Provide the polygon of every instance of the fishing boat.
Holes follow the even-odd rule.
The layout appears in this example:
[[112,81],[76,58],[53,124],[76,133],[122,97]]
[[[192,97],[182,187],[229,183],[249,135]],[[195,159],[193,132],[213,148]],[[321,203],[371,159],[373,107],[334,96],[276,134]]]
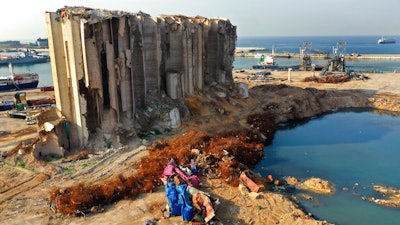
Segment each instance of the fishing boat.
[[2,91],[21,90],[28,89],[37,88],[39,81],[39,77],[37,73],[15,73],[13,72],[13,68],[11,63],[9,63],[9,75],[5,76],[0,76],[0,92]]
[[396,43],[396,40],[391,38],[385,38],[382,36],[378,41],[377,43],[380,44],[392,44]]
[[36,52],[32,50],[27,49],[26,51],[15,55],[0,55],[0,66],[3,65],[8,65],[9,63],[16,64],[24,64],[43,63],[48,62],[50,61],[50,57],[49,55],[39,54]]

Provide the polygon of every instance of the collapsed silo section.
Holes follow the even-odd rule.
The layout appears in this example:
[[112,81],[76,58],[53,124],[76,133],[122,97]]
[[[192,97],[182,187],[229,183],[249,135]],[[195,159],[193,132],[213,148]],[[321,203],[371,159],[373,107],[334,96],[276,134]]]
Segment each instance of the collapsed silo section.
[[81,21],[79,16],[74,14],[70,14],[63,11],[58,11],[55,13],[46,13],[46,17],[49,37],[49,46],[53,79],[57,108],[61,111],[68,121],[71,121],[70,132],[71,148],[77,148],[85,145],[86,137],[88,136],[86,126],[86,118],[82,116],[86,111],[87,104],[86,100],[79,92],[79,84],[85,77],[83,49],[81,38]]
[[[95,136],[101,133],[108,137],[120,130],[137,132],[146,127],[152,127],[152,124],[140,124],[144,121],[163,124],[172,129],[180,128],[178,115],[187,115],[179,105],[184,105],[184,98],[192,96],[206,87],[217,84],[226,87],[233,83],[232,72],[232,65],[236,40],[236,28],[227,19],[209,19],[202,17],[188,17],[180,15],[165,15],[154,17],[144,13],[132,13],[75,7],[66,7],[54,12],[46,12],[51,61],[57,106],[71,124],[71,139],[74,144],[71,148],[78,148],[87,145],[91,136]],[[162,105],[158,111],[152,105],[156,100],[158,105]],[[159,113],[150,116],[146,110]],[[171,100],[165,102],[165,95]],[[143,114],[149,118],[142,118]]]

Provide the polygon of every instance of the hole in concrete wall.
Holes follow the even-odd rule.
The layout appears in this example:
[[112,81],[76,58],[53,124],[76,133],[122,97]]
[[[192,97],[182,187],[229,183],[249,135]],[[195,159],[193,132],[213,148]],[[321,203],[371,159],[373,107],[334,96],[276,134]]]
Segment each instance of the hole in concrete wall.
[[110,34],[111,32],[112,43],[114,47],[114,55],[117,56],[119,55],[118,48],[114,46],[118,46],[118,35],[119,19],[117,18],[112,18],[110,22]]
[[105,46],[103,46],[103,47],[100,54],[101,64],[102,81],[103,89],[103,106],[105,109],[109,109],[111,108],[110,101],[110,97],[108,81],[108,71],[107,64],[106,53],[104,49]]
[[80,94],[84,96],[86,100],[87,104],[87,109],[86,116],[85,114],[87,124],[86,124],[89,131],[89,132],[93,133],[96,132],[96,128],[100,126],[98,118],[99,117],[98,112],[98,107],[96,98],[97,90],[89,90],[86,86],[83,79],[82,79],[80,80],[79,81],[79,90]]

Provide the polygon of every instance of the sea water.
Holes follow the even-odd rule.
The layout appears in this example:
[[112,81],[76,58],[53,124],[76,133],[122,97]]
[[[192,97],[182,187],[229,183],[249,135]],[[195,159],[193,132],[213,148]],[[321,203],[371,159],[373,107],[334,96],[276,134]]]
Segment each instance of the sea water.
[[[277,131],[271,145],[265,148],[265,157],[254,170],[265,176],[269,174],[281,179],[285,176],[293,176],[303,181],[312,177],[318,177],[331,182],[336,190],[333,195],[318,195],[303,191],[296,191],[292,194],[298,197],[301,206],[317,218],[337,224],[348,225],[385,225],[400,224],[400,209],[396,209],[378,205],[361,199],[361,196],[383,198],[372,189],[372,185],[377,184],[400,188],[400,117],[382,113],[378,113],[367,110],[353,109],[355,110],[342,111],[314,118],[307,122],[296,125],[286,126]],[[300,193],[307,193],[314,197],[313,201],[301,198]],[[347,192],[342,188],[348,188]]]
[[[237,47],[259,47],[266,48],[269,53],[274,46],[276,53],[299,53],[300,48],[305,41],[311,43],[311,53],[332,54],[333,49],[337,44],[337,42],[344,42],[346,47],[345,51],[349,54],[353,53],[362,54],[400,54],[400,39],[394,44],[377,44],[378,39],[382,37],[372,36],[297,36],[293,36],[289,37],[238,37],[237,42]],[[398,39],[396,36],[392,38]]]
[[[13,69],[14,73],[37,73],[39,76],[39,82],[38,87],[51,86],[53,85],[53,82],[51,68],[50,62],[44,62],[46,63],[25,64],[17,64],[13,65]],[[0,68],[0,76],[8,76],[9,74],[9,69],[8,65],[1,65]]]
[[[311,53],[328,54],[333,55],[333,48],[337,46],[337,42],[346,42],[344,52],[346,54],[400,54],[400,40],[394,44],[377,44],[377,40],[381,37],[371,36],[303,36],[301,37],[239,37],[236,42],[237,47],[249,47],[266,48],[266,51],[260,51],[259,53],[271,54],[273,47],[276,53],[300,53],[300,48],[305,41],[311,43]],[[360,60],[347,60],[346,65],[348,70],[364,72],[396,72],[400,71],[400,59],[385,59],[373,60],[364,59]],[[236,57],[233,64],[234,69],[250,69],[259,62],[259,59],[255,58]],[[299,65],[300,59],[291,57],[293,58],[275,58],[275,63],[282,66]],[[318,65],[325,65],[329,60],[313,60],[312,63]]]

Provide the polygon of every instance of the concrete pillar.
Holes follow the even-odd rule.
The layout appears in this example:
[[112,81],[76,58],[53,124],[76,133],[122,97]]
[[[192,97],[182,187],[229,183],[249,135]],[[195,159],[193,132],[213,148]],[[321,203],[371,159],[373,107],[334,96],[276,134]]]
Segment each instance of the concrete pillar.
[[240,97],[246,99],[249,97],[248,87],[247,84],[243,83],[237,83],[237,85]]
[[175,129],[180,127],[181,125],[181,123],[179,111],[176,107],[172,109],[169,113],[170,124],[170,128]]
[[169,72],[168,74],[167,72],[166,83],[167,94],[170,98],[176,100],[174,99],[182,98],[182,85],[180,84],[181,78],[181,74],[177,73],[173,73]]

